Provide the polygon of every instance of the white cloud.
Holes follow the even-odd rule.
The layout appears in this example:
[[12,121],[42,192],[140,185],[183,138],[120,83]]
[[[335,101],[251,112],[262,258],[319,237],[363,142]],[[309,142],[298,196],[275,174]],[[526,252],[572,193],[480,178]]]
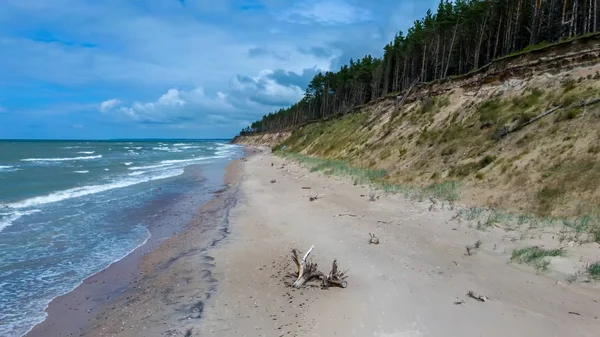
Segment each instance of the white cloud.
[[371,14],[369,10],[360,8],[352,5],[344,0],[330,0],[324,1],[313,0],[298,3],[289,10],[283,12],[279,19],[285,21],[293,23],[308,24],[316,23],[328,25],[337,25],[350,24],[367,21],[371,20]]
[[105,113],[110,111],[114,108],[121,104],[121,101],[118,99],[110,99],[105,101],[100,104],[99,109],[102,113]]
[[264,114],[292,104],[300,99],[304,93],[303,89],[296,85],[287,83],[280,83],[271,76],[275,73],[271,70],[264,70],[254,77],[239,76],[230,81],[227,93],[220,91],[210,95],[201,87],[190,90],[169,89],[155,101],[145,102],[136,102],[127,106],[122,106],[117,110],[121,116],[129,120],[152,124],[163,124],[178,127],[192,123],[206,123],[218,125],[236,125],[258,118]]
[[231,112],[236,110],[227,100],[227,95],[220,92],[213,97],[207,95],[202,87],[197,88],[189,91],[183,91],[173,88],[169,89],[166,93],[160,96],[156,101],[150,102],[136,102],[127,107],[120,107],[118,111],[131,120],[149,123],[177,125],[199,120],[202,116],[206,116],[206,112],[217,111],[224,113]]

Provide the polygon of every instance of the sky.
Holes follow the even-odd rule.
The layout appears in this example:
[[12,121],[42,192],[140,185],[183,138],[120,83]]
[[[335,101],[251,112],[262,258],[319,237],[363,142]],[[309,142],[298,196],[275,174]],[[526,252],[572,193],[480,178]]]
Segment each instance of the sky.
[[264,115],[297,102],[302,96],[309,81],[319,71],[336,70],[351,59],[366,55],[381,56],[386,43],[390,42],[398,30],[406,30],[430,8],[436,9],[438,0],[97,0],[1,0],[0,19],[0,139],[211,138],[231,138],[243,128]]

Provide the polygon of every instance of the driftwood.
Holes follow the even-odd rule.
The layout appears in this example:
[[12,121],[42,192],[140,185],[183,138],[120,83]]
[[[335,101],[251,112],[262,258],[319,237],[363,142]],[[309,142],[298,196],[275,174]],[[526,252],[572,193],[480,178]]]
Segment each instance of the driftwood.
[[489,300],[489,298],[483,295],[477,294],[474,292],[470,290],[469,292],[468,290],[467,296],[472,298],[476,300],[481,302],[485,302]]
[[332,286],[338,286],[336,287],[346,288],[347,286],[346,276],[346,272],[338,272],[337,260],[334,260],[332,264],[332,268],[329,274],[322,278],[322,287],[326,289]]
[[269,182],[274,183],[276,183],[276,181],[277,180],[273,179]]
[[307,261],[310,254],[314,248],[314,244],[304,255],[300,260],[297,250],[293,249],[292,252],[292,258],[297,267],[298,271],[297,278],[292,285],[294,288],[299,288],[311,279],[322,276],[322,273],[319,272],[317,268],[317,264]]
[[[526,126],[531,124],[544,117],[562,108],[562,106],[557,106],[531,119],[526,122],[516,126],[510,129],[506,128],[499,133],[496,137],[499,139],[513,132],[517,131]],[[600,103],[600,99],[595,99],[590,101],[577,104],[567,108],[574,108],[574,109]]]
[[329,274],[326,275],[318,270],[317,264],[309,261],[308,258],[314,248],[313,244],[308,251],[303,256],[301,260],[296,249],[292,249],[292,258],[297,267],[297,279],[293,282],[292,287],[299,288],[308,282],[314,279],[320,279],[323,288],[327,288],[334,286],[345,288],[347,287],[346,272],[338,272],[337,260],[333,260],[332,268]]
[[374,233],[369,233],[370,237],[369,242],[369,244],[373,244],[378,245],[379,243],[379,238],[376,237]]
[[513,128],[507,129],[509,128],[505,128],[505,129],[500,131],[500,133],[495,136],[499,139],[513,132],[517,131],[526,126],[531,124],[536,121],[556,111],[562,107],[563,106],[557,106],[531,119],[524,123],[518,125]]

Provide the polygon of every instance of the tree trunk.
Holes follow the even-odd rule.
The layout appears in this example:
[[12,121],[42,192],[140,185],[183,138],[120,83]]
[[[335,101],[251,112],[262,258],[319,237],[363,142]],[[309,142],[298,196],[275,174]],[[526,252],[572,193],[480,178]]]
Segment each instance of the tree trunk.
[[484,35],[488,16],[488,12],[486,10],[486,14],[484,18],[482,27],[480,33],[479,40],[477,46],[475,50],[474,65],[474,69],[478,69],[480,54],[480,50]]
[[451,58],[452,50],[456,35],[460,20],[460,17],[458,17],[455,27],[449,50],[448,54],[448,58],[445,69],[443,75],[444,79],[447,75],[447,72],[450,64]]

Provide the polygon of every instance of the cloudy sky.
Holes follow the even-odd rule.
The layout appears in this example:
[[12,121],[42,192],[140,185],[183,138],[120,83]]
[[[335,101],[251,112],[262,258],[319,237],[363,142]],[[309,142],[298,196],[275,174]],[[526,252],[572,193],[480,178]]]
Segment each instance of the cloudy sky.
[[338,69],[352,57],[357,58],[369,53],[380,57],[384,45],[392,39],[396,31],[405,30],[429,8],[435,8],[439,0],[76,0],[0,0],[0,138],[226,138],[234,136],[240,129],[265,114],[296,102],[315,73],[322,70]]

